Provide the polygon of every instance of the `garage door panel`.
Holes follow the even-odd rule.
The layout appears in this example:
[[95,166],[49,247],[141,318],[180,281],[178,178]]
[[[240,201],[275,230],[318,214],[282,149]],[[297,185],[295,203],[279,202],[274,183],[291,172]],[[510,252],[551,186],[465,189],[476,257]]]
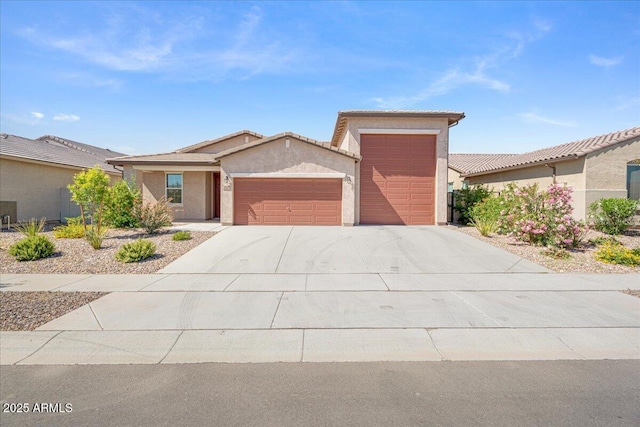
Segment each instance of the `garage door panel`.
[[361,159],[360,221],[363,224],[435,224],[434,210],[435,174],[435,135],[361,135]]
[[342,208],[342,180],[338,179],[275,178],[235,178],[234,183],[235,188],[234,203],[234,224],[295,225],[340,225]]

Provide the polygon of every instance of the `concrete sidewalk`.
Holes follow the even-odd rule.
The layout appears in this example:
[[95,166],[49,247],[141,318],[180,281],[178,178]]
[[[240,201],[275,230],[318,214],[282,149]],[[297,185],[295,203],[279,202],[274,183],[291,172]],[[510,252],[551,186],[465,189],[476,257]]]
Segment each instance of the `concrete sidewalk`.
[[110,294],[40,327],[36,332],[0,332],[0,364],[118,364],[141,363],[379,361],[470,360],[640,359],[640,299],[618,292],[623,289],[639,287],[640,275],[579,275],[534,273],[500,274],[167,274],[143,275],[1,275],[2,291],[52,290],[67,291],[110,291]]

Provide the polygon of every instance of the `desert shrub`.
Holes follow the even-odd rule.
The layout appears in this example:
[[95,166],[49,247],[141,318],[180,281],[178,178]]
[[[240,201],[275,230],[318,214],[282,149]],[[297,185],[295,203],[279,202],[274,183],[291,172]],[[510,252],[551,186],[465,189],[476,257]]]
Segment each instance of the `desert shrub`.
[[552,246],[548,246],[550,247],[545,248],[541,253],[546,256],[556,259],[571,259],[571,254],[566,248],[562,247]]
[[171,225],[172,221],[171,209],[168,204],[170,202],[163,197],[155,203],[141,203],[136,206],[134,213],[140,227],[144,229],[149,234],[154,234],[162,228]]
[[72,239],[77,238],[81,238],[85,236],[85,230],[82,224],[68,224],[65,226],[58,226],[53,229],[53,234],[55,238],[68,238]]
[[595,258],[600,261],[607,263],[631,266],[636,266],[640,265],[640,248],[630,249],[621,244],[619,244],[608,242],[598,248],[595,253]]
[[481,235],[486,236],[497,231],[498,227],[498,222],[502,208],[501,199],[494,196],[490,196],[472,207],[469,212],[470,218],[470,224],[476,227],[481,234]]
[[454,203],[454,210],[459,213],[460,222],[465,225],[471,223],[471,218],[470,211],[475,205],[491,195],[491,193],[489,189],[481,185],[475,185],[455,192]]
[[67,226],[68,225],[82,225],[82,217],[67,217],[65,218]]
[[602,199],[592,203],[589,208],[589,215],[596,229],[610,235],[616,235],[623,234],[633,223],[633,219],[638,206],[638,202],[632,199],[620,198],[609,198]]
[[118,261],[125,263],[138,262],[148,258],[154,255],[156,250],[156,245],[151,241],[147,239],[139,239],[131,243],[125,244],[116,252],[115,257]]
[[179,241],[190,240],[192,237],[189,231],[179,231],[172,235],[172,240],[177,241]]
[[93,249],[100,249],[103,241],[106,237],[108,233],[109,229],[105,226],[99,227],[92,224],[86,228],[86,232],[85,237]]
[[31,237],[35,236],[43,231],[47,219],[43,217],[39,220],[32,218],[26,222],[21,223],[15,226],[16,230],[18,231],[27,237]]
[[19,261],[27,261],[45,258],[52,255],[55,250],[54,244],[45,236],[40,234],[36,234],[23,239],[10,246],[8,251],[10,255],[14,256]]
[[589,239],[589,243],[595,246],[600,246],[606,243],[621,244],[621,242],[613,236],[604,237],[602,236],[598,236],[593,238]]
[[518,240],[534,245],[568,247],[577,247],[584,238],[587,228],[584,222],[575,220],[571,215],[573,209],[570,203],[572,199],[572,188],[553,184],[545,190],[539,191],[537,183],[529,186],[520,187],[513,185],[507,186],[501,196],[504,208],[500,213],[499,224],[499,230],[513,235]]
[[140,192],[137,188],[133,180],[129,181],[119,180],[109,190],[108,199],[105,205],[104,220],[108,226],[116,228],[134,228],[138,226],[138,222],[134,214],[134,207],[140,202],[141,198]]

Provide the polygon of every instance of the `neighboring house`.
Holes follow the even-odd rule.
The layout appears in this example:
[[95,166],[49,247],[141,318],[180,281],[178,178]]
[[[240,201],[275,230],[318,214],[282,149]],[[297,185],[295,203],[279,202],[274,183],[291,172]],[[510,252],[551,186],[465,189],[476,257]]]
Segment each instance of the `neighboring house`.
[[110,164],[124,167],[124,178],[133,177],[141,188],[144,201],[155,201],[163,197],[171,198],[176,219],[204,220],[219,217],[222,224],[295,224],[306,225],[403,224],[445,224],[447,220],[447,164],[449,127],[455,125],[464,117],[463,113],[436,111],[339,111],[331,142],[321,142],[290,132],[267,136],[249,131],[243,131],[183,148],[171,153],[121,157],[108,160]]
[[72,183],[74,175],[83,170],[99,165],[114,181],[122,177],[122,172],[113,166],[106,164],[105,159],[124,154],[54,136],[43,136],[35,140],[2,133],[0,137],[0,215],[9,215],[12,222],[44,217],[49,221],[64,221],[64,218],[80,215],[76,204],[71,201],[67,185]]
[[464,185],[484,184],[499,192],[507,183],[515,182],[519,185],[538,183],[542,189],[553,183],[565,184],[573,188],[573,198],[574,216],[579,219],[585,219],[590,204],[598,199],[613,197],[640,199],[640,126],[628,129],[521,154],[449,154],[449,181],[457,190]]

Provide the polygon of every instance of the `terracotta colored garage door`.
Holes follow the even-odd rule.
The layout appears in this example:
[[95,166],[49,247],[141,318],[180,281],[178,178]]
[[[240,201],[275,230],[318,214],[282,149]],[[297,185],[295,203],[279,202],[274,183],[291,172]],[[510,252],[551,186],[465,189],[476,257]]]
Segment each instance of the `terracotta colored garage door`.
[[435,194],[435,175],[436,163],[435,148],[436,144],[435,135],[361,135],[361,153],[362,157],[360,173],[360,224],[435,224],[434,206]]
[[234,183],[234,224],[243,225],[251,224],[278,225],[341,225],[342,207],[342,180],[338,179],[274,178],[235,178]]

